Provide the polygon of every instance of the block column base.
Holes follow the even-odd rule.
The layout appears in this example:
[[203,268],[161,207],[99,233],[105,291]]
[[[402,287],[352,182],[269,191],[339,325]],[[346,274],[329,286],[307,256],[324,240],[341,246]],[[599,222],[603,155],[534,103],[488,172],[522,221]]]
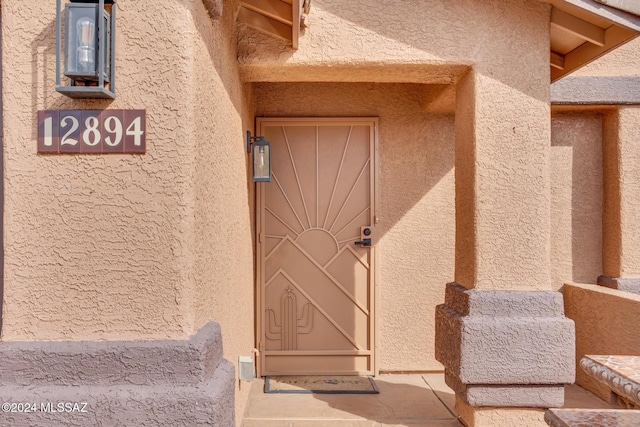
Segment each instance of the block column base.
[[563,298],[561,293],[553,291],[515,291],[469,290],[455,283],[447,284],[445,304],[439,305],[436,311],[436,359],[445,366],[445,381],[456,393],[458,400],[471,407],[515,407],[538,408],[561,407],[564,402],[564,385],[575,381],[575,329],[573,321],[564,316]]

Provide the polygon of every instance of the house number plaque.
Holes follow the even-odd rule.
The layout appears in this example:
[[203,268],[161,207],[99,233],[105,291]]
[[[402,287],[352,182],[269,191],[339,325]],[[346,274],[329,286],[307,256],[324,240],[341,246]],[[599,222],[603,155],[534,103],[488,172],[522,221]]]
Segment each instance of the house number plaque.
[[86,154],[119,153],[141,154],[146,152],[146,110],[39,110],[38,115],[38,153],[47,154]]

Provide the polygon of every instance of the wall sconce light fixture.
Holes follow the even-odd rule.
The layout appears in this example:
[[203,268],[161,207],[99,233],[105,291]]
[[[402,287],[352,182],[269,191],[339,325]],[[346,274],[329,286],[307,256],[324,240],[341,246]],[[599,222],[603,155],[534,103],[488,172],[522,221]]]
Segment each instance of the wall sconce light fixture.
[[265,140],[263,136],[251,136],[251,132],[247,131],[246,135],[247,137],[247,153],[252,152],[253,170],[253,182],[271,182],[271,158],[270,141]]
[[[115,0],[71,0],[65,4],[64,23],[64,44],[62,39],[63,31],[61,0],[57,0],[56,17],[56,91],[73,98],[100,98],[115,99],[115,55],[116,13]],[[70,85],[61,85],[61,64],[64,60],[64,75],[70,79]]]

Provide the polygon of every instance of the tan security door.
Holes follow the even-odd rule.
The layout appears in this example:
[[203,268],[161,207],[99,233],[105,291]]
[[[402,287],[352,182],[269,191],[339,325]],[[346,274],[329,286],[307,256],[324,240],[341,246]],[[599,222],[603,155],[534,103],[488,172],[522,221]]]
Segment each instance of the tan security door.
[[297,374],[361,374],[374,372],[374,309],[373,274],[374,248],[367,243],[375,243],[374,212],[377,119],[368,118],[346,119],[279,119],[263,118],[257,121],[257,132],[272,143],[273,181],[259,184],[257,192],[258,270],[259,291],[260,375]]

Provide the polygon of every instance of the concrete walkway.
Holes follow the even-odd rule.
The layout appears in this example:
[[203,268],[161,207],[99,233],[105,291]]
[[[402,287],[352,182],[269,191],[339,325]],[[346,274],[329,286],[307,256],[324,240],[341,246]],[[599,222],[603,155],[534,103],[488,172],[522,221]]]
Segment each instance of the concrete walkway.
[[[260,379],[253,380],[251,390],[241,427],[391,427],[464,427],[457,419],[454,409],[455,397],[451,389],[445,384],[442,372],[431,374],[397,375],[381,375],[375,379],[381,394],[376,395],[268,394],[264,394],[264,381]],[[611,408],[611,406],[587,391],[575,385],[567,385],[565,389],[565,408],[586,408],[590,409]]]
[[454,401],[454,393],[445,385],[442,374],[419,374],[415,375],[380,375],[376,380],[380,394],[341,395],[319,394],[263,394],[264,382],[261,378],[253,381],[242,427],[366,427],[395,426],[418,427],[462,427],[453,411]]

